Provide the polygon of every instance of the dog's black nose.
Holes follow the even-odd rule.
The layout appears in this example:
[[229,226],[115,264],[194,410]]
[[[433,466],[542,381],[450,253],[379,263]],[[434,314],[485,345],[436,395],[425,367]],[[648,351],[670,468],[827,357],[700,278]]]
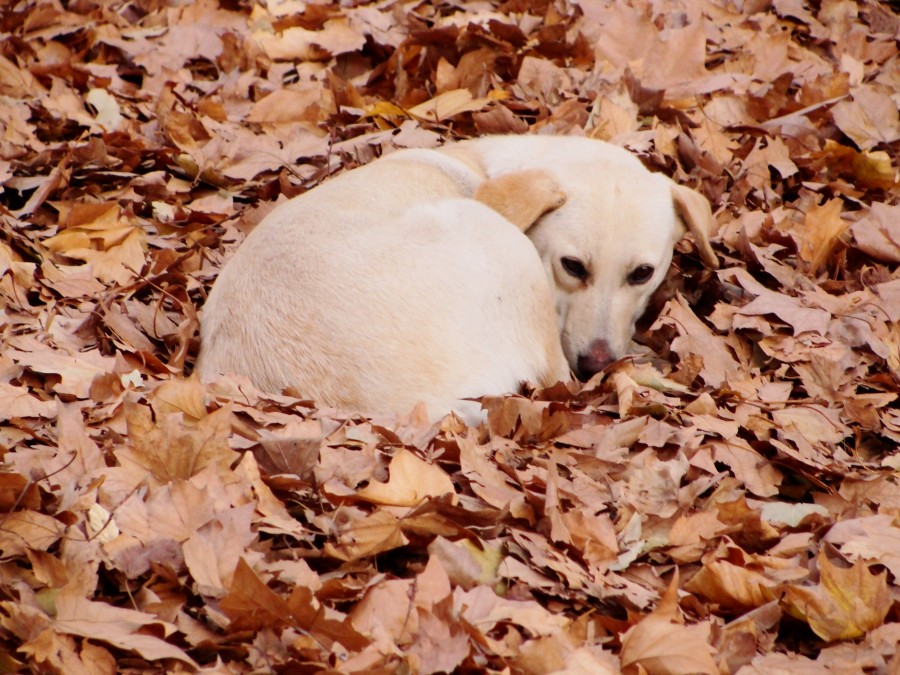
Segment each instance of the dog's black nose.
[[577,361],[577,370],[576,374],[580,380],[585,381],[589,380],[593,375],[600,371],[614,360],[609,345],[606,340],[598,339],[590,343],[586,352],[579,355]]

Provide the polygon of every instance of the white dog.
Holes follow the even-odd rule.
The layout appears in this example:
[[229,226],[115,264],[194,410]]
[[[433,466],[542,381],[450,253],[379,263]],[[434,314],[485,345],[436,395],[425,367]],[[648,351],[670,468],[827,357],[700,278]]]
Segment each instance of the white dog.
[[603,142],[579,137],[496,136],[449,144],[438,150],[402,150],[329,181],[273,210],[253,231],[220,273],[203,311],[198,372],[204,381],[221,374],[245,375],[259,388],[277,393],[291,386],[322,404],[367,413],[406,412],[423,400],[434,418],[454,409],[470,420],[478,418],[479,405],[460,399],[515,392],[525,380],[545,385],[569,378],[569,369],[585,379],[627,352],[636,322],[670,264],[674,245],[688,228],[708,266],[718,264],[707,238],[715,226],[708,202],[699,194],[648,170],[627,151]]

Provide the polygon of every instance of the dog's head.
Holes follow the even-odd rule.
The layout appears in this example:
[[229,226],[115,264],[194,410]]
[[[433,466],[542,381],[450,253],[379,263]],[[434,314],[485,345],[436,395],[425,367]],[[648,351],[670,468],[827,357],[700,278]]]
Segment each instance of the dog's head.
[[[582,379],[587,379],[615,359],[627,353],[636,322],[665,275],[671,261],[675,243],[689,230],[706,265],[717,267],[717,259],[708,241],[715,225],[708,201],[699,193],[679,185],[664,176],[647,171],[634,157],[620,155],[626,151],[596,141],[577,139],[589,149],[587,153],[569,142],[563,143],[580,151],[556,158],[542,158],[547,168],[512,171],[487,180],[474,196],[494,208],[526,232],[543,260],[556,300],[562,347],[571,368]],[[589,151],[600,145],[600,154]]]

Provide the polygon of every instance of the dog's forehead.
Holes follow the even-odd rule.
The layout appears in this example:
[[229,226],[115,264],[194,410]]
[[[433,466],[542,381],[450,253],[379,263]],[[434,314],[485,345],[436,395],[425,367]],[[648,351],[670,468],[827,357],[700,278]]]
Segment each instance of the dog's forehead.
[[647,171],[643,168],[619,167],[611,170],[591,171],[589,166],[585,164],[580,172],[577,167],[564,171],[570,175],[560,177],[562,184],[566,186],[568,202],[584,216],[591,218],[595,225],[617,237],[624,232],[636,235],[642,231],[666,238],[676,221],[675,211],[670,184],[664,176]]

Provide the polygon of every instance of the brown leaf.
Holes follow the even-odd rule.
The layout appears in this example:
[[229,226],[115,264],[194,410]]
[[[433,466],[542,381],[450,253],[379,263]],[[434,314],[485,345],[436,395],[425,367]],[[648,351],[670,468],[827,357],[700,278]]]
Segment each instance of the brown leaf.
[[866,217],[856,222],[850,227],[857,247],[866,254],[885,262],[900,263],[900,206],[880,203],[873,203]]
[[222,408],[192,424],[186,424],[186,418],[177,413],[167,413],[159,415],[157,421],[153,420],[150,410],[142,405],[126,402],[125,413],[131,445],[116,451],[116,455],[123,464],[129,463],[139,467],[161,485],[174,480],[186,480],[209,466],[217,466],[226,471],[237,458],[236,453],[230,449],[227,438],[231,425],[231,412],[226,408]]
[[100,281],[124,284],[134,279],[144,267],[145,258],[146,234],[142,228],[129,224],[117,204],[111,203],[97,213],[93,219],[69,226],[60,233],[44,242],[49,249],[67,257],[85,261],[91,264],[93,272]]
[[336,19],[325,23],[321,30],[314,31],[299,27],[290,27],[278,34],[262,30],[255,31],[254,36],[269,57],[275,60],[320,60],[327,61],[330,56],[358,50],[365,44],[365,37],[349,25],[345,20]]
[[700,594],[714,602],[729,608],[745,610],[762,606],[776,598],[776,582],[766,578],[763,574],[730,563],[724,560],[717,560],[707,564],[685,584],[685,590]]
[[326,543],[325,548],[327,554],[341,560],[350,561],[370,556],[409,544],[402,531],[400,519],[385,510],[378,510],[369,516],[353,519],[340,526],[336,544]]
[[863,150],[869,150],[877,145],[891,143],[900,139],[900,115],[896,102],[891,98],[890,93],[877,86],[868,85],[858,87],[852,91],[852,101],[842,101],[835,105],[831,112],[838,127],[846,134]]
[[669,302],[658,320],[657,325],[669,323],[675,327],[679,334],[672,342],[671,347],[683,360],[695,355],[701,359],[700,375],[708,385],[716,387],[724,384],[729,376],[737,372],[738,365],[723,339],[712,332],[693,312],[682,296]]
[[3,557],[18,556],[23,555],[27,549],[47,550],[57,542],[65,530],[63,523],[39,512],[30,510],[23,510],[6,514],[0,517],[0,548],[3,552]]
[[291,624],[293,617],[287,600],[270,589],[259,577],[244,559],[240,558],[235,566],[228,594],[222,598],[220,605],[223,612],[231,618],[233,630],[257,630],[262,627],[278,627]]

